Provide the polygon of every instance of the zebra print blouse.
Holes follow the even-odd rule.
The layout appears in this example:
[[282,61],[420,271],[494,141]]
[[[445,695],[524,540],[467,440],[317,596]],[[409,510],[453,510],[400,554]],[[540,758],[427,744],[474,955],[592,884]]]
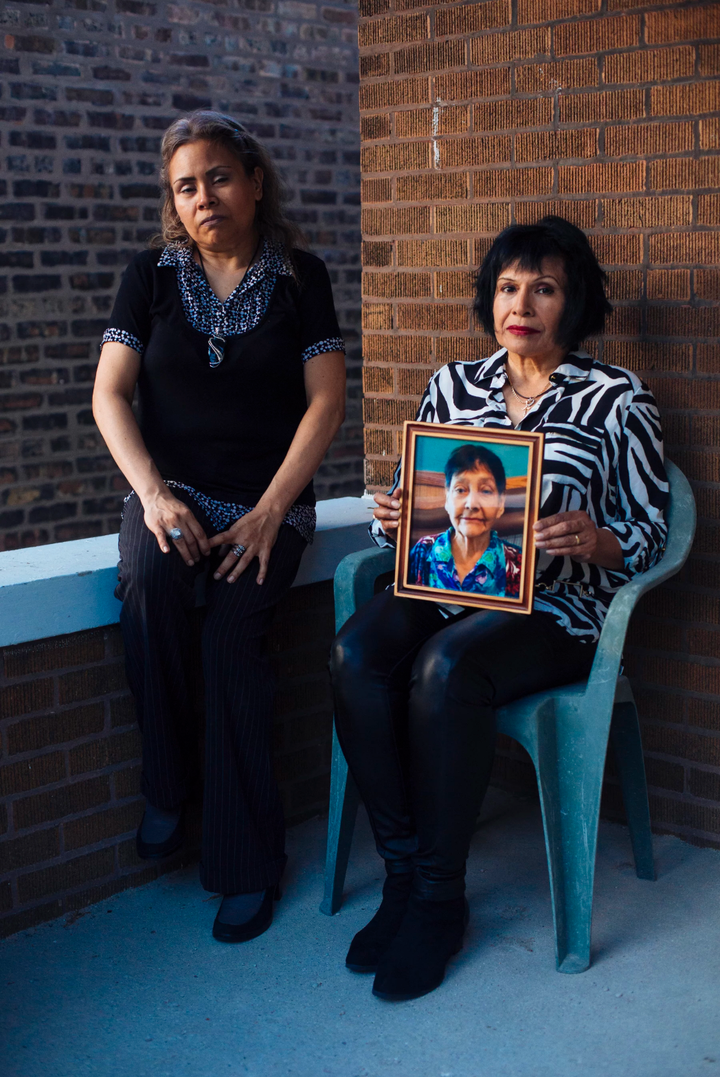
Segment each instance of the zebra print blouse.
[[[545,436],[540,518],[573,510],[585,510],[598,527],[611,531],[621,544],[625,568],[619,572],[538,551],[534,608],[551,613],[568,632],[586,642],[597,640],[612,596],[633,576],[650,568],[662,555],[667,531],[663,516],[668,494],[659,414],[652,393],[636,375],[622,368],[596,362],[586,352],[578,351],[568,356],[549,378],[553,386],[518,424],[518,429],[542,431]],[[511,427],[502,390],[507,380],[504,348],[488,358],[479,361],[450,363],[434,374],[427,386],[416,419],[458,425]],[[370,530],[378,545],[386,545],[387,538],[376,520]]]

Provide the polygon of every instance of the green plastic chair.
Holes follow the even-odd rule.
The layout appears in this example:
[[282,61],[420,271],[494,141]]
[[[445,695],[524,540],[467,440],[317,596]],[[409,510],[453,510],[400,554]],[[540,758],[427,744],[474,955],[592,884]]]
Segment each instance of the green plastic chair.
[[[638,877],[653,881],[655,874],[646,780],[638,716],[629,681],[619,673],[625,637],[631,614],[641,595],[677,573],[688,557],[694,535],[696,513],[693,493],[683,473],[666,460],[670,491],[667,513],[668,535],[664,557],[657,565],[630,581],[614,596],[607,615],[589,679],[524,698],[497,710],[498,731],[518,741],[530,753],[536,772],[541,805],[553,907],[557,970],[566,973],[580,973],[589,967],[594,872],[602,785],[608,740],[613,742]],[[319,909],[330,916],[340,909],[359,796],[334,732],[324,898]],[[349,617],[373,595],[378,577],[394,569],[394,550],[375,548],[350,554],[339,564],[335,576],[336,629],[340,629]]]

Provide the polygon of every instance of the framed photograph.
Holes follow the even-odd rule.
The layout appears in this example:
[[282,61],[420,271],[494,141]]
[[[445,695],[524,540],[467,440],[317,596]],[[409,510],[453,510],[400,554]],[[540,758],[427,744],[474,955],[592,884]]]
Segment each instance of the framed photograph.
[[454,426],[421,422],[405,422],[401,486],[402,498],[397,547],[395,593],[401,596],[481,608],[494,608],[528,614],[532,611],[536,553],[532,530],[538,515],[543,452],[543,433],[508,429]]

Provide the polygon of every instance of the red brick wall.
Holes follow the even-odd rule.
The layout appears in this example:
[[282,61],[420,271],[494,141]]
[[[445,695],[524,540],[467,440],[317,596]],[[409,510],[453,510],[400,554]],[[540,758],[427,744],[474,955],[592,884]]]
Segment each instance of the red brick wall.
[[[133,839],[144,807],[140,791],[140,738],[124,674],[122,642],[118,625],[2,649],[0,657],[0,937],[66,913],[71,913],[127,887],[140,885],[197,857],[199,843],[200,805],[190,806],[188,849],[157,865],[138,860]],[[275,763],[288,823],[293,824],[327,809],[332,714],[326,660],[334,631],[331,583],[294,588],[278,613],[271,639],[278,681],[275,727]],[[199,714],[200,710],[200,675],[196,674]]]
[[313,249],[327,260],[349,359],[348,419],[320,471],[317,490],[322,498],[361,493],[359,206],[356,7],[354,0],[239,0],[229,5],[180,0],[27,0],[3,5],[0,15],[0,248],[0,550],[118,531],[121,498],[126,488],[94,425],[89,407],[98,347],[124,266],[157,230],[157,164],[161,132],[182,113],[199,106],[229,111],[267,143],[287,182],[293,214],[304,227]]
[[[720,4],[703,2],[642,3],[628,0],[479,0],[470,4],[424,3],[420,0],[360,0],[364,364],[366,480],[374,488],[388,485],[398,456],[402,420],[413,417],[428,376],[442,363],[490,354],[493,345],[474,329],[470,313],[473,275],[493,235],[505,225],[559,212],[585,229],[608,272],[615,310],[605,339],[590,345],[601,358],[640,371],[655,392],[663,413],[668,453],[693,481],[701,520],[693,555],[681,578],[648,597],[634,621],[627,657],[642,710],[655,824],[696,841],[720,845],[720,538],[720,269]],[[497,778],[518,778],[506,750]]]

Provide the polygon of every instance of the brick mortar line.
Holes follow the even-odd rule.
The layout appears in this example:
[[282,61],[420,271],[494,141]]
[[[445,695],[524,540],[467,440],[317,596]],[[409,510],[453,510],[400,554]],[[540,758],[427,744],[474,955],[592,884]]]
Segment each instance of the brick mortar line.
[[[16,914],[29,911],[47,904],[54,903],[62,904],[66,899],[78,894],[82,894],[85,890],[91,889],[130,877],[143,871],[152,870],[139,865],[137,867],[121,868],[117,865],[110,874],[87,880],[82,884],[59,891],[57,895],[48,894],[16,906],[4,913],[0,914],[0,924],[5,920]],[[170,870],[176,870],[175,866]]]
[[5,874],[4,878],[11,882],[16,882],[25,877],[39,871],[65,866],[72,862],[85,856],[108,849],[115,849],[121,843],[125,843],[135,838],[136,828],[133,829],[107,838],[89,845],[81,846],[71,850],[63,850],[54,857],[50,859],[38,861],[17,869],[13,869]]
[[[142,799],[142,794],[138,792],[119,798],[112,794],[110,799],[73,813],[66,814],[39,822],[25,827],[13,827],[0,837],[0,845],[7,841],[25,837],[41,831],[60,827],[67,822],[73,822],[82,818],[88,818],[112,809],[126,807]],[[14,799],[4,798],[0,803],[13,804],[23,797]],[[129,761],[130,765],[125,769],[132,769],[133,765],[138,766],[142,761],[138,759]],[[63,789],[78,783],[70,781],[64,784]],[[83,775],[79,781],[86,781]]]

